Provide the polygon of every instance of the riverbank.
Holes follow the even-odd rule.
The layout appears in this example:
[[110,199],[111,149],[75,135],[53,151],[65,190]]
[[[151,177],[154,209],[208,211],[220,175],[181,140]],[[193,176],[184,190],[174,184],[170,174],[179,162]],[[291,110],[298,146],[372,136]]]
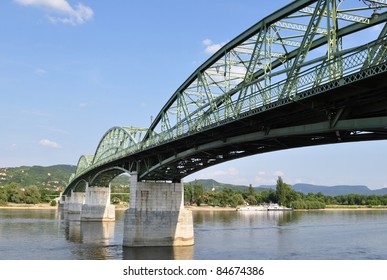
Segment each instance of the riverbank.
[[50,204],[49,203],[33,204],[17,204],[9,203],[5,206],[0,206],[0,209],[19,209],[23,210],[28,209],[38,209],[42,210],[47,209],[56,209],[59,207],[55,206],[50,206]]
[[[8,203],[6,206],[2,205],[1,204],[0,209],[17,209],[26,210],[24,209],[39,210],[51,209],[53,210],[58,209],[58,206],[52,206],[48,203],[32,204],[22,204]],[[116,210],[124,210],[128,209],[128,206],[126,205],[115,205]]]
[[[376,206],[372,207],[362,206],[350,206],[334,205],[330,205],[330,206],[323,209],[296,209],[292,211],[336,211],[334,210],[341,211],[346,211],[351,210],[362,211],[383,210],[387,210],[387,206]],[[236,211],[236,209],[231,207],[222,207],[202,206],[187,206],[186,209],[189,209],[193,211]]]
[[224,207],[214,206],[216,207],[210,206],[197,206],[191,205],[193,206],[186,206],[185,208],[192,211],[236,211],[236,209],[231,207]]
[[[387,206],[376,206],[372,207],[362,206],[355,206],[329,205],[323,209],[299,209],[293,211],[333,211],[337,210],[344,211],[353,210],[362,211],[383,210],[387,210]],[[41,210],[50,209],[54,210],[58,208],[58,206],[52,206],[48,203],[34,204],[12,204],[10,203],[5,206],[0,206],[0,209],[22,209]],[[191,206],[186,206],[185,208],[192,211],[236,211],[235,208],[230,207],[206,206],[208,205],[200,206],[193,205]],[[125,210],[129,207],[125,205],[116,205],[116,210]]]

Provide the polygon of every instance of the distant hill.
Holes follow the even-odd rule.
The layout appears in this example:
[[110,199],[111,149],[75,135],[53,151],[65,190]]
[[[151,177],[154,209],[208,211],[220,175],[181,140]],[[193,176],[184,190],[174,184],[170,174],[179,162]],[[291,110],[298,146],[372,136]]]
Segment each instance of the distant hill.
[[[32,185],[43,188],[63,189],[67,186],[70,177],[73,172],[74,174],[76,170],[76,166],[72,165],[55,165],[46,167],[40,166],[26,166],[7,168],[0,168],[0,187],[13,182],[19,184],[23,187],[33,186]],[[129,187],[129,176],[122,175],[114,179],[111,186]]]
[[[387,188],[385,188],[374,190],[369,189],[367,186],[359,185],[348,185],[326,186],[322,186],[309,184],[299,183],[292,186],[293,189],[299,192],[306,193],[304,194],[312,193],[316,194],[320,192],[325,195],[335,196],[349,194],[374,195],[387,195]],[[246,190],[249,186],[241,185],[236,185],[221,183],[211,179],[201,179],[196,181],[203,186],[205,190],[214,188],[218,190],[226,187],[230,188],[234,190]],[[276,185],[261,185],[253,188],[258,192],[270,189],[276,190]],[[189,183],[195,183],[194,182]]]
[[[76,166],[72,165],[55,165],[46,167],[40,166],[25,166],[9,168],[0,168],[0,186],[13,182],[17,183],[25,187],[33,185],[40,187],[55,188],[64,188],[67,184],[70,177],[76,170]],[[363,185],[348,185],[326,186],[299,183],[292,186],[294,190],[307,194],[312,193],[316,194],[320,192],[325,195],[335,196],[349,194],[374,195],[387,195],[387,188],[372,190]],[[212,179],[198,179],[197,182],[203,186],[204,190],[210,190],[213,188],[220,190],[224,188],[229,188],[236,190],[244,191],[250,186],[244,185],[236,185],[218,182]],[[114,186],[129,186],[129,177],[124,175],[116,178],[112,184]],[[253,188],[258,192],[270,189],[275,189],[276,185],[260,185]],[[187,182],[192,184],[196,181]]]
[[220,190],[224,188],[230,188],[234,190],[245,190],[248,186],[241,185],[237,185],[222,183],[216,181],[212,179],[200,179],[193,181],[187,183],[189,183],[193,184],[196,182],[201,185],[202,185],[204,190],[210,190],[213,188],[217,190]]
[[335,196],[342,195],[350,194],[373,195],[383,195],[387,194],[387,188],[385,188],[374,190],[369,189],[367,186],[361,185],[347,185],[327,186],[323,186],[308,184],[299,183],[292,186],[293,189],[299,192],[306,193],[304,194],[310,193],[314,193],[316,194],[320,192],[325,195]]
[[34,185],[38,187],[49,188],[64,188],[67,184],[72,173],[74,173],[76,169],[76,166],[70,165],[56,165],[47,167],[39,166],[26,166],[7,168],[0,168],[0,185],[5,185],[12,182],[17,183],[24,187]]
[[[194,185],[195,181],[201,185],[202,185],[204,190],[210,190],[213,188],[216,190],[221,190],[224,188],[230,188],[234,190],[246,191],[245,190],[250,187],[246,185],[236,185],[218,182],[212,179],[199,179],[197,180],[186,183],[190,183]],[[254,187],[255,191],[258,192],[276,188],[276,186],[272,185],[274,186],[264,186]]]
[[5,185],[11,183],[15,183],[19,184],[23,187],[34,186],[46,188],[62,188],[66,186],[69,180],[71,173],[75,173],[76,166],[71,165],[67,165],[61,164],[62,165],[44,166],[25,166],[4,168],[0,168],[0,185]]

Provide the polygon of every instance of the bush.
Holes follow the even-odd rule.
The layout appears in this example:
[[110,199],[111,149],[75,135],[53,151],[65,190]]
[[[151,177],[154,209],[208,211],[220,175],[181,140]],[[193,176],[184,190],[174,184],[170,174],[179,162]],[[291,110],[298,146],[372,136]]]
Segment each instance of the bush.
[[57,204],[56,200],[52,200],[50,203],[50,206],[57,206]]
[[111,201],[112,204],[120,204],[121,200],[121,199],[115,196],[115,197],[112,198]]
[[325,204],[319,201],[315,200],[297,200],[292,202],[291,201],[290,206],[294,209],[323,209],[325,208]]

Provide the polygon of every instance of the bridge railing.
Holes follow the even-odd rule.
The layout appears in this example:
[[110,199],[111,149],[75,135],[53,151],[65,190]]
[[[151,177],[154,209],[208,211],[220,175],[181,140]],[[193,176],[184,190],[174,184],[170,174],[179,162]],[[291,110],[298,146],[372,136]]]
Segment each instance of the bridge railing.
[[[308,97],[304,93],[316,88],[332,82],[341,80],[345,77],[387,62],[387,38],[386,36],[366,45],[337,53],[335,57],[331,61],[327,61],[325,56],[306,63],[312,67],[300,73],[296,79],[296,85],[288,95],[283,94],[287,79],[280,81],[262,89],[256,86],[261,80],[255,80],[246,85],[244,85],[250,93],[243,98],[226,102],[226,101],[217,100],[221,105],[215,108],[208,104],[204,105],[199,112],[197,117],[188,122],[187,120],[178,124],[172,128],[153,135],[144,142],[141,142],[117,152],[90,166],[75,176],[70,179],[70,183],[78,177],[95,168],[138,152],[188,136],[207,129],[234,121],[238,119],[283,105],[293,100]],[[232,94],[239,92],[243,88],[236,88],[232,90]],[[273,77],[281,73],[271,73]],[[340,81],[335,87],[343,85]],[[218,97],[221,98],[230,98],[231,94],[227,97]],[[240,108],[237,112],[235,108]]]
[[[300,73],[296,79],[296,83],[289,95],[283,95],[284,89],[288,79],[285,79],[263,89],[259,89],[256,85],[261,80],[256,80],[246,85],[247,89],[250,94],[241,99],[230,102],[219,102],[223,104],[214,110],[209,103],[201,108],[200,113],[196,118],[178,124],[169,130],[154,135],[141,145],[141,149],[153,147],[218,125],[229,122],[242,117],[282,105],[280,101],[293,100],[301,97],[301,93],[334,81],[372,67],[386,62],[386,55],[380,55],[378,60],[375,59],[375,53],[386,53],[386,36],[369,44],[337,53],[333,60],[327,61],[325,56],[314,60],[308,64],[315,64],[314,66]],[[236,115],[235,108],[240,108]],[[238,89],[234,93],[242,90]],[[279,74],[273,73],[272,76]]]

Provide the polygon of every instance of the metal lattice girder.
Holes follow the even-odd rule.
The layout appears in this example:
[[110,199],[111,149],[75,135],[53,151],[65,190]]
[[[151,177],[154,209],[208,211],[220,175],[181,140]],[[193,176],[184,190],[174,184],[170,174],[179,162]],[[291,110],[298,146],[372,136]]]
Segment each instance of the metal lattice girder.
[[285,96],[289,96],[293,90],[294,86],[302,65],[305,60],[308,53],[312,45],[312,43],[318,31],[320,23],[323,17],[323,14],[327,7],[328,1],[323,0],[319,0],[311,16],[310,22],[306,29],[305,28],[305,33],[298,52],[297,53],[287,74],[288,79],[285,85],[281,94],[281,97]]
[[381,32],[380,31],[379,39],[383,41],[385,43],[380,44],[380,46],[375,46],[372,50],[370,54],[370,59],[365,62],[364,65],[363,69],[379,64],[387,55],[387,46],[386,48],[387,42],[387,23],[385,23],[383,28]]
[[123,127],[114,127],[105,133],[98,146],[93,159],[93,164],[97,164],[97,163],[109,158],[113,155],[115,155],[121,151],[131,148],[136,147],[138,143],[142,140],[143,134],[148,130],[145,128]]
[[121,174],[126,172],[128,171],[124,169],[119,167],[113,167],[111,168],[105,169],[99,172],[93,176],[94,177],[90,179],[90,186],[107,187],[109,187],[109,183],[116,177]]
[[[375,7],[356,0],[326,0],[304,1],[300,0],[293,2],[282,9],[265,18],[233,40],[197,69],[175,93],[156,117],[144,139],[144,147],[151,146],[199,130],[208,123],[215,123],[227,118],[238,118],[239,114],[248,106],[255,107],[261,104],[268,104],[282,98],[294,95],[301,90],[304,83],[299,76],[313,65],[324,65],[330,67],[321,69],[315,76],[316,85],[325,81],[327,72],[330,80],[336,79],[343,75],[343,65],[338,54],[346,51],[343,39],[350,35],[372,27],[386,21],[387,4],[383,1],[374,1],[378,11],[377,17],[372,17]],[[325,59],[317,58],[317,54],[322,52],[326,53]],[[382,57],[384,52],[378,51],[378,58]],[[245,100],[250,95],[249,101]]]
[[88,182],[84,180],[81,180],[77,182],[73,190],[75,192],[85,192],[86,190],[86,188],[88,184]]
[[82,155],[79,160],[77,165],[76,172],[75,174],[77,175],[81,173],[93,164],[93,161],[94,155]]
[[[184,155],[184,150],[175,153],[175,144],[187,145],[185,141],[195,139],[196,135],[209,136],[213,131],[248,118],[258,118],[258,114],[265,114],[276,108],[315,97],[324,92],[338,92],[340,87],[351,85],[373,77],[386,75],[387,69],[387,24],[387,0],[297,0],[263,19],[224,46],[197,69],[172,95],[156,117],[149,129],[114,127],[103,136],[94,155],[81,157],[78,163],[76,174],[70,178],[70,187],[80,180],[94,181],[105,186],[118,173],[137,168],[141,179],[179,179],[205,166],[246,155],[249,149],[231,150],[226,154],[209,153],[197,151],[199,146],[189,146],[185,152],[192,151],[192,156],[179,159],[179,154]],[[336,109],[336,117],[327,123],[336,129],[341,122],[340,116],[344,115],[344,108]],[[269,131],[257,128],[257,132],[267,136]],[[118,168],[109,169],[113,161]],[[159,153],[161,146],[163,151]]]
[[[327,132],[346,131],[351,131],[351,135],[368,131],[371,133],[371,131],[379,129],[387,124],[387,117],[382,118],[356,119],[338,121],[335,127],[331,127],[329,120],[322,122],[305,125],[301,125],[290,127],[274,129],[269,132],[259,131],[247,134],[228,138],[226,141],[218,140],[211,142],[192,148],[168,158],[150,168],[147,172],[152,172],[163,166],[165,166],[181,158],[185,160],[179,160],[177,167],[177,172],[188,173],[190,168],[194,169],[199,168],[210,161],[222,160],[225,155],[213,155],[209,157],[198,157],[198,153],[221,148],[225,146],[242,144],[246,142],[258,142],[270,139],[284,137],[290,137],[293,135],[300,137],[303,135],[307,136],[311,142],[319,143],[325,140]],[[229,154],[243,154],[247,151],[239,150],[229,152]],[[311,135],[316,135],[315,137],[311,137]]]

